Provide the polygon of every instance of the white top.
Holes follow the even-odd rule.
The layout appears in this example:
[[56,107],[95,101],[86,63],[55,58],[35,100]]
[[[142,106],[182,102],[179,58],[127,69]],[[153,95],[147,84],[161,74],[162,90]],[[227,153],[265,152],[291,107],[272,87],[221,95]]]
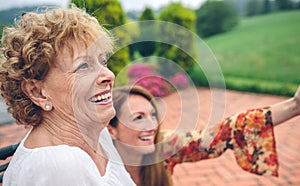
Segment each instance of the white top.
[[21,142],[12,159],[7,170],[5,172],[3,180],[3,186],[13,186],[17,185],[28,186],[48,186],[52,185],[57,186],[92,186],[96,185],[119,186],[128,186],[135,185],[125,168],[118,153],[114,147],[110,136],[106,128],[101,133],[99,141],[109,157],[109,160],[106,169],[105,175],[101,176],[95,164],[89,155],[84,151],[77,147],[73,147],[65,145],[52,146],[30,149],[24,147],[24,143],[30,131]]

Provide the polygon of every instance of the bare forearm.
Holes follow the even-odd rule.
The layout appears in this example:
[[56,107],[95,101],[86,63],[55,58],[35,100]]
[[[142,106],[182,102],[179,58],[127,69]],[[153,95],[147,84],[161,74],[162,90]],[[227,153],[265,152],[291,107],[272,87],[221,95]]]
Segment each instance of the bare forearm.
[[300,104],[295,97],[294,97],[287,100],[276,104],[271,106],[272,118],[274,126],[278,125],[290,119],[299,115],[300,113]]

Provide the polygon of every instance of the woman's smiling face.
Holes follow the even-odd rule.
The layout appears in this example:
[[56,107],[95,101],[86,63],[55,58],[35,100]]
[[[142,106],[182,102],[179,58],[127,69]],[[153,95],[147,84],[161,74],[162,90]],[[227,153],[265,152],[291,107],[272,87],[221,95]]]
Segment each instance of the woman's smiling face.
[[154,152],[155,148],[155,137],[157,133],[158,128],[158,124],[157,115],[156,111],[152,104],[144,97],[140,95],[131,94],[121,107],[120,114],[118,118],[118,124],[116,128],[114,128],[116,134],[112,137],[120,143],[142,154],[148,154]]
[[51,68],[44,82],[44,89],[50,98],[50,101],[53,105],[53,111],[56,111],[59,117],[68,117],[71,121],[75,121],[80,125],[85,125],[99,123],[99,120],[102,124],[106,125],[115,113],[112,103],[111,95],[114,79],[114,75],[107,67],[107,62],[105,54],[101,48],[91,42],[86,45],[83,43],[74,41],[72,44],[72,50],[66,49],[61,51],[54,67]]

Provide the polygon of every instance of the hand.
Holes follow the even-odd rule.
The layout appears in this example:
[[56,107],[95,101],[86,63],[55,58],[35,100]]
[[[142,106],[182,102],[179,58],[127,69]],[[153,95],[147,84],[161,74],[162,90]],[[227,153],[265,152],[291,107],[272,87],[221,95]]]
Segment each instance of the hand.
[[273,121],[274,126],[278,125],[292,118],[300,115],[300,87],[299,85],[298,89],[292,98],[283,101],[271,106],[272,111],[272,115]]
[[294,96],[295,101],[296,101],[297,115],[300,115],[300,86],[299,86],[297,91],[296,92]]

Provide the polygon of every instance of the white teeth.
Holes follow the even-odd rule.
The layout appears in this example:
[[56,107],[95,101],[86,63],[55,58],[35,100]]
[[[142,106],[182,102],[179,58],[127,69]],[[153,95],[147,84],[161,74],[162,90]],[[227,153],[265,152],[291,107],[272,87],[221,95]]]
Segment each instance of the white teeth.
[[139,137],[141,140],[146,141],[152,140],[154,137],[155,136],[142,136],[144,137]]
[[95,97],[90,98],[90,101],[95,102],[99,102],[107,99],[111,97],[111,93],[110,92],[102,95],[99,95]]
[[91,98],[92,103],[93,102],[97,101],[97,98],[93,97],[94,98]]

